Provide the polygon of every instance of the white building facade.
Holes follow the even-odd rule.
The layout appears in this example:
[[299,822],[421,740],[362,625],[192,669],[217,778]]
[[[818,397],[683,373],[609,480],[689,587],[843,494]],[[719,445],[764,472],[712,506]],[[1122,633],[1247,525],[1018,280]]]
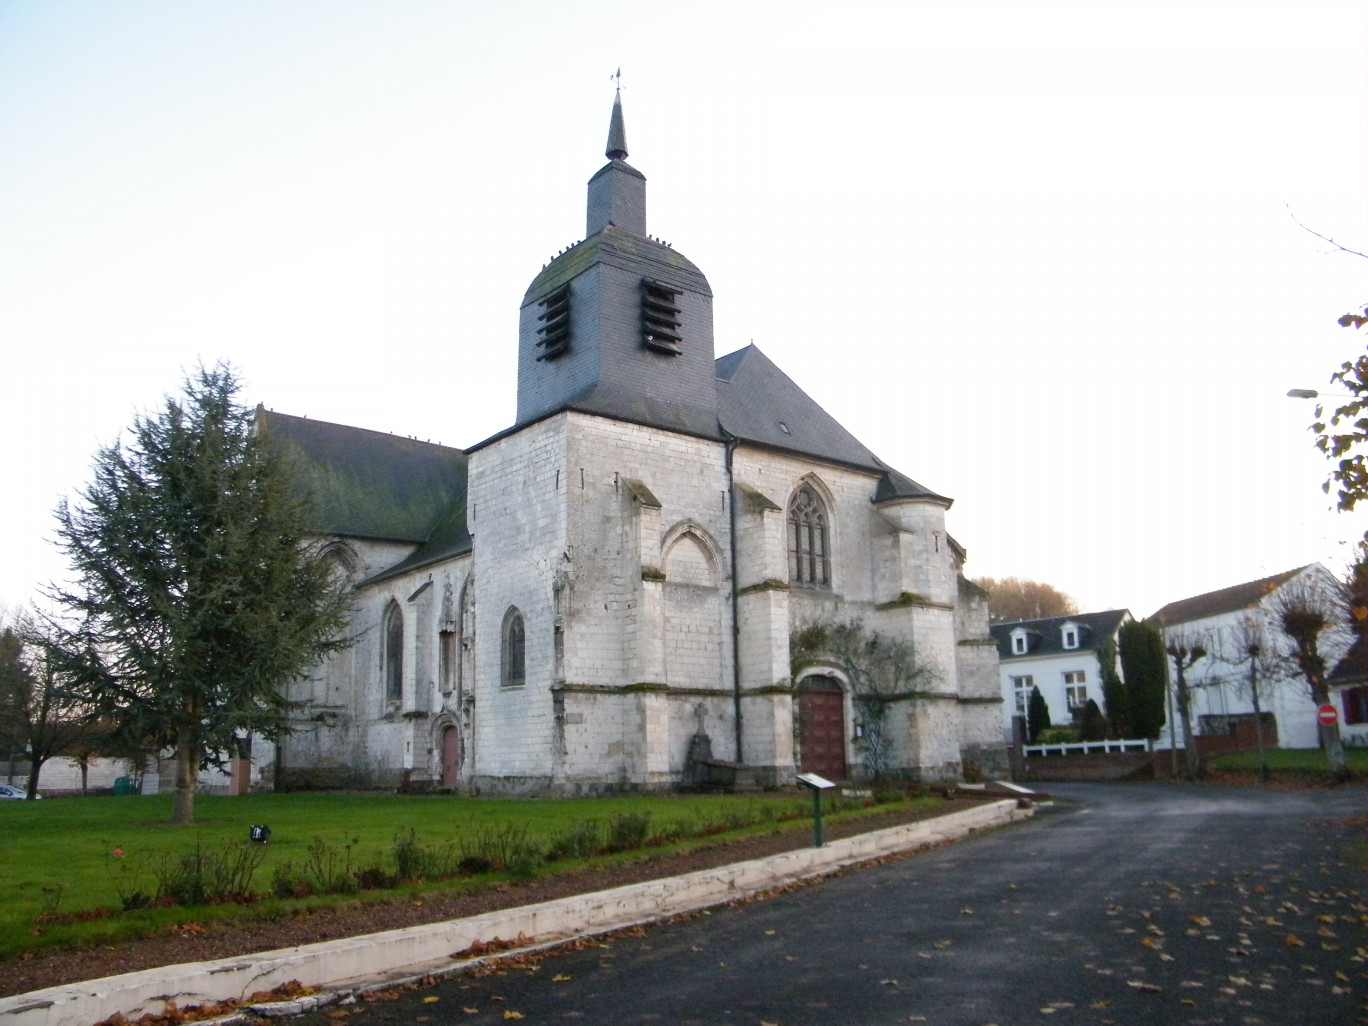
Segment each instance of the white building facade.
[[[1330,669],[1345,655],[1352,637],[1342,620],[1346,606],[1343,586],[1323,565],[1316,563],[1254,581],[1170,603],[1153,616],[1162,627],[1166,645],[1190,650],[1198,645],[1207,653],[1184,672],[1189,691],[1192,728],[1195,735],[1231,734],[1239,723],[1254,721],[1256,688],[1260,713],[1272,718],[1278,746],[1286,748],[1314,748],[1319,746],[1318,707],[1305,680],[1297,674],[1289,659],[1290,643],[1278,625],[1278,605],[1289,593],[1306,596],[1327,608],[1340,623],[1323,633],[1320,650]],[[1170,657],[1170,704],[1172,712],[1160,743],[1182,748],[1182,732],[1176,704],[1175,668]],[[1249,651],[1251,644],[1261,651],[1251,662]]]
[[1031,690],[1038,689],[1048,708],[1052,725],[1070,725],[1080,718],[1089,700],[1095,701],[1104,715],[1108,713],[1102,687],[1102,658],[1110,658],[1119,678],[1123,677],[1115,657],[1120,626],[1132,619],[1127,609],[992,624],[991,633],[996,643],[1000,670],[1000,690],[1003,701],[1001,728],[1008,743],[1012,740],[1014,716],[1026,716]]

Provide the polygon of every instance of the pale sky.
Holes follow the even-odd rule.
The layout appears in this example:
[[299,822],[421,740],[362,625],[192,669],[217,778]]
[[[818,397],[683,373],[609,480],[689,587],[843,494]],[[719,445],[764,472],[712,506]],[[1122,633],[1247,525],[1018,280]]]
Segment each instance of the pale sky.
[[1313,404],[1284,397],[1288,387],[1328,388],[1328,374],[1365,344],[1335,318],[1368,301],[1368,261],[1335,251],[1291,219],[1368,252],[1368,6],[1360,0],[1030,2],[459,2],[0,0],[0,427],[9,445],[0,515],[0,604],[23,604],[65,567],[52,543],[53,507],[89,479],[92,456],[202,361],[230,360],[248,384],[243,399],[281,411],[467,447],[513,423],[518,303],[542,263],[583,235],[586,179],[602,165],[615,68],[621,67],[630,162],[648,176],[648,228],[701,267],[714,289],[718,356],[753,342],[885,461],[954,501],[948,528],[969,551],[969,575],[1019,575],[1051,582],[1092,611],[1123,606],[1144,617],[1164,603],[1319,560],[1338,571],[1365,521],[1333,512],[1319,486],[1327,470],[1307,431]]

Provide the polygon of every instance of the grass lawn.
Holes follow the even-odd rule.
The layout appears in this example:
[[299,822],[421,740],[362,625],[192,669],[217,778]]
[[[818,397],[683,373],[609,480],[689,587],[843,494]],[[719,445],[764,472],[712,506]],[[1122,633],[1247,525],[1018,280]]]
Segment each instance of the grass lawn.
[[[1327,757],[1321,749],[1292,749],[1270,748],[1265,751],[1266,762],[1271,773],[1289,775],[1322,775],[1328,773]],[[1219,770],[1257,773],[1259,769],[1259,755],[1257,750],[1249,750],[1214,757],[1211,761],[1212,766]],[[1356,777],[1368,776],[1368,749],[1356,748],[1345,748],[1346,767]]]
[[[386,901],[417,891],[487,884],[491,873],[443,881],[429,880],[351,894],[322,894],[317,886],[301,888],[302,897],[279,897],[272,893],[276,879],[316,880],[327,871],[339,876],[373,866],[397,876],[396,841],[409,838],[426,851],[444,853],[448,865],[463,853],[517,850],[536,853],[527,864],[540,874],[583,864],[582,858],[543,862],[542,857],[558,838],[607,835],[615,824],[630,826],[651,847],[599,858],[625,858],[747,832],[773,830],[778,822],[811,816],[807,796],[639,796],[615,798],[532,800],[312,793],[197,797],[195,827],[171,827],[172,795],[74,798],[0,804],[0,958],[51,944],[97,943],[146,935],[178,923],[250,916],[278,916],[344,901]],[[206,858],[260,856],[248,889],[265,896],[253,903],[123,909],[124,899],[136,893],[155,898],[162,878],[196,852]],[[824,813],[837,817],[862,814],[859,804],[838,798],[824,802]],[[267,824],[273,832],[265,847],[245,844],[251,824]]]

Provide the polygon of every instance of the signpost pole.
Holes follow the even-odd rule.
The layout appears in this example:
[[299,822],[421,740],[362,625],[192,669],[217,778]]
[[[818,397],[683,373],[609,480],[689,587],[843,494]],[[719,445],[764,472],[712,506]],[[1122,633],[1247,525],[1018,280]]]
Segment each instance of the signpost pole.
[[802,773],[797,776],[798,783],[810,789],[812,793],[814,828],[814,847],[819,848],[823,846],[823,838],[821,812],[821,790],[836,787],[834,783],[814,773]]
[[819,848],[823,846],[823,836],[821,802],[821,789],[813,788],[812,793],[814,824],[814,847]]

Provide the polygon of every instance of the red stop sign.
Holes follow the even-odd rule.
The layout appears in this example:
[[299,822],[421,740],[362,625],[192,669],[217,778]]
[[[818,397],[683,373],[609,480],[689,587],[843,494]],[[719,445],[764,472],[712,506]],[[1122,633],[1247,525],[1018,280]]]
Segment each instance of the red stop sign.
[[1337,711],[1334,705],[1328,703],[1319,706],[1317,717],[1320,724],[1327,726],[1335,725],[1338,721],[1338,716]]

